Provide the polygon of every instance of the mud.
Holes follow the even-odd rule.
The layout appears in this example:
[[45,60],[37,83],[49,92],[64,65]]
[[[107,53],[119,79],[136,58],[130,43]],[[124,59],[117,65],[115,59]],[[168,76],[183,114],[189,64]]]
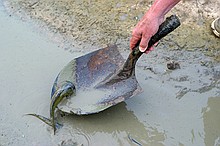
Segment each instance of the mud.
[[[109,44],[116,44],[120,45],[121,51],[129,49],[129,40],[132,29],[151,5],[153,1],[147,0],[122,0],[118,1],[106,0],[102,1],[84,0],[83,1],[79,0],[74,1],[72,0],[60,0],[56,1],[50,0],[32,0],[28,1],[22,0],[5,0],[5,3],[12,15],[18,15],[26,20],[33,19],[40,25],[49,29],[55,33],[61,34],[69,42],[71,47],[68,47],[71,51],[72,47],[82,49],[88,49],[87,45],[89,44],[92,49],[94,45],[101,48]],[[200,0],[190,1],[186,0],[179,3],[168,15],[175,13],[179,16],[183,25],[176,31],[166,39],[164,39],[165,43],[168,44],[170,49],[186,49],[191,51],[200,50],[210,56],[214,57],[219,61],[219,49],[220,43],[216,37],[212,33],[210,27],[211,21],[220,16],[219,8],[220,2],[215,0]]]
[[[49,117],[50,92],[55,78],[62,68],[71,60],[88,52],[101,47],[109,43],[118,43],[123,56],[128,57],[128,43],[131,30],[143,13],[152,4],[147,1],[121,1],[117,2],[109,1],[45,1],[17,1],[7,0],[5,4],[7,12],[0,3],[0,41],[1,45],[0,62],[0,91],[1,95],[0,118],[0,146],[15,146],[19,145],[48,146],[87,145],[93,146],[104,145],[114,146],[127,145],[160,146],[181,145],[192,146],[197,145],[201,146],[220,145],[220,121],[219,117],[220,89],[219,39],[214,36],[209,28],[211,20],[218,16],[219,1],[193,1],[189,3],[185,2],[180,3],[171,13],[178,13],[182,20],[183,25],[170,35],[161,41],[154,51],[147,55],[143,55],[138,62],[136,69],[137,80],[144,91],[143,93],[100,113],[86,116],[69,115],[62,117],[58,116],[57,120],[64,125],[54,136],[52,129],[37,119],[23,115],[27,113],[37,113]],[[179,62],[180,69],[169,70],[166,65],[169,61]],[[97,22],[91,22],[96,18]]]

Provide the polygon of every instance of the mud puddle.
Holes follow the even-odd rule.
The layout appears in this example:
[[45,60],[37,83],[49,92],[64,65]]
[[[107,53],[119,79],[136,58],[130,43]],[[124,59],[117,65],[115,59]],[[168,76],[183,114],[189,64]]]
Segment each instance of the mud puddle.
[[50,101],[50,94],[51,86],[57,74],[63,66],[67,63],[74,57],[81,55],[82,54],[76,52],[72,54],[58,47],[58,44],[50,42],[44,35],[40,34],[36,31],[33,31],[33,27],[15,18],[9,17],[4,11],[2,5],[0,5],[0,42],[1,46],[0,61],[1,61],[0,68],[0,90],[1,94],[0,98],[1,102],[0,111],[0,146],[13,145],[39,145],[44,146],[55,145],[57,144],[52,144],[50,134],[46,131],[47,127],[37,120],[32,118],[23,116],[24,114],[32,112],[38,112],[44,115],[48,115],[48,108]]
[[[219,106],[220,102],[220,64],[215,62],[210,58],[205,56],[202,52],[181,50],[170,51],[166,45],[162,42],[154,51],[147,55],[144,55],[137,65],[136,75],[139,82],[144,91],[143,93],[107,110],[97,114],[86,116],[69,115],[57,118],[64,126],[54,135],[50,127],[35,118],[22,116],[27,113],[36,113],[48,116],[49,114],[50,95],[51,87],[55,78],[58,73],[69,61],[78,56],[84,55],[87,50],[83,52],[75,51],[70,52],[58,47],[56,43],[50,41],[47,36],[32,30],[31,26],[5,13],[2,6],[0,6],[0,34],[1,49],[0,58],[0,84],[1,101],[0,112],[0,145],[5,146],[10,145],[15,146],[19,145],[48,146],[86,145],[95,146],[103,145],[110,146],[130,146],[140,145],[147,146],[160,146],[181,145],[192,146],[197,145],[201,146],[220,145],[220,120],[219,116],[220,112]],[[167,70],[166,65],[170,60],[174,60],[180,64],[180,69],[174,70]],[[128,52],[126,50],[122,56],[127,56]]]

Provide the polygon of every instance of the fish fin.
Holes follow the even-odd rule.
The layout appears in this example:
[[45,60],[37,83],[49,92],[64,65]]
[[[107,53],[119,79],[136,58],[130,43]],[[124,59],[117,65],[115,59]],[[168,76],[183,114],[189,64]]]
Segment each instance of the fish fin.
[[55,130],[54,131],[54,135],[56,130],[56,129],[60,129],[63,125],[57,122],[54,122],[54,126],[52,125],[52,121],[50,119],[40,115],[36,114],[24,114],[27,116],[32,116],[37,118],[45,123],[50,126],[54,128]]
[[63,124],[61,124],[57,122],[55,122],[55,125],[56,129],[61,129],[59,128],[63,127]]
[[50,126],[52,126],[51,120],[43,116],[36,114],[26,114],[24,115],[33,116],[39,119],[45,123]]
[[57,111],[61,117],[64,117],[70,115],[70,113],[65,112],[58,108],[57,107]]

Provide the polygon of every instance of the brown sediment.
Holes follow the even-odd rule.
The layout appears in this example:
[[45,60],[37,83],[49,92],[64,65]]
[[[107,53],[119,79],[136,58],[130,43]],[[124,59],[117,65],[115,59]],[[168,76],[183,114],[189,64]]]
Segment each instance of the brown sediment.
[[[153,1],[147,0],[127,0],[129,1],[122,0],[118,1],[106,0],[102,1],[84,0],[83,1],[63,0],[56,1],[48,0],[39,1],[33,0],[29,1],[21,0],[9,0],[5,2],[13,14],[17,14],[22,17],[26,16],[38,20],[46,25],[53,32],[62,34],[74,46],[86,49],[87,45],[84,44],[89,44],[101,47],[111,44],[119,44],[121,49],[129,49],[129,38],[130,38],[132,29],[137,23],[151,5]],[[220,16],[219,8],[220,2],[213,0],[208,1],[204,0],[198,0],[196,1],[184,1],[179,3],[169,14],[175,13],[179,16],[183,24],[180,28],[173,33],[167,38],[163,40],[168,48],[173,49],[184,49],[192,51],[196,51],[199,50],[204,52],[209,56],[215,57],[218,61],[220,41],[211,33],[210,24],[215,17]]]

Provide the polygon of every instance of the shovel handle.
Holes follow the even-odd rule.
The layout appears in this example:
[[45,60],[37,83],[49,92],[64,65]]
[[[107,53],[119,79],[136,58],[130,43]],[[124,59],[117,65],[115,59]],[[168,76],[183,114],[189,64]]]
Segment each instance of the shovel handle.
[[[122,69],[115,75],[105,81],[104,85],[111,85],[115,83],[117,83],[123,80],[127,79],[133,75],[134,77],[135,73],[135,65],[140,56],[144,53],[140,51],[138,45],[139,47],[139,42],[136,47],[132,51],[129,55]],[[180,24],[179,18],[175,15],[173,15],[169,17],[159,26],[158,32],[153,36],[151,38],[148,44],[148,48],[149,48],[154,44],[160,40],[162,38],[171,32],[179,26]]]
[[[180,26],[180,22],[179,18],[175,15],[171,15],[170,17],[167,17],[165,21],[160,25],[158,30],[157,33],[153,36],[151,38],[148,44],[148,48],[146,49],[149,49],[151,47],[157,42],[168,34],[172,32],[174,30],[179,26]],[[144,53],[139,50],[139,47],[140,41],[137,45],[132,51],[129,56],[134,57],[136,60]]]
[[[179,18],[175,15],[171,15],[170,17],[167,17],[165,21],[160,25],[158,30],[156,34],[153,36],[151,38],[148,44],[148,49],[162,38],[171,32],[179,26],[180,26],[180,22]],[[139,42],[136,47],[132,50],[127,59],[124,65],[122,70],[120,71],[119,76],[125,76],[127,78],[133,74],[134,74],[134,71],[135,65],[140,56],[144,53],[139,50]]]

